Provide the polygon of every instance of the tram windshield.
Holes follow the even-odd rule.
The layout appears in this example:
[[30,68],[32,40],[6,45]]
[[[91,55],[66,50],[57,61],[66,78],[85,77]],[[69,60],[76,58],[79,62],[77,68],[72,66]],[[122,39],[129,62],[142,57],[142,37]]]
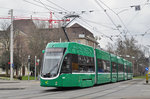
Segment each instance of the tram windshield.
[[47,48],[45,52],[42,66],[41,76],[44,77],[48,77],[46,78],[53,77],[57,76],[59,68],[59,66],[61,59],[63,55],[64,48]]

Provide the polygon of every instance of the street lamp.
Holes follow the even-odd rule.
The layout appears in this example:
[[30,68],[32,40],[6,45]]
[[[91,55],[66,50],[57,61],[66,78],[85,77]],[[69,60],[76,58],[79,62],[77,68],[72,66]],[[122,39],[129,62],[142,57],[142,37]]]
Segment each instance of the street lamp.
[[13,9],[11,9],[8,14],[11,14],[11,21],[10,34],[10,80],[13,80],[13,65],[14,67],[13,58]]

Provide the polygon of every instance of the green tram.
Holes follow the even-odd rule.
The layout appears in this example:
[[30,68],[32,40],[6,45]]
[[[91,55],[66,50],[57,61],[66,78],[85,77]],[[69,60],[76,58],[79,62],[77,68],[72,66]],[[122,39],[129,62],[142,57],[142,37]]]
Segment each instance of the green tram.
[[92,47],[72,42],[65,42],[63,43],[48,43],[45,50],[43,50],[44,55],[43,60],[41,71],[40,80],[40,85],[43,87],[88,87],[93,86],[97,84],[101,84],[105,83],[114,82],[125,80],[132,79],[133,75],[132,70],[132,63],[122,58],[104,51],[97,49],[93,49]]

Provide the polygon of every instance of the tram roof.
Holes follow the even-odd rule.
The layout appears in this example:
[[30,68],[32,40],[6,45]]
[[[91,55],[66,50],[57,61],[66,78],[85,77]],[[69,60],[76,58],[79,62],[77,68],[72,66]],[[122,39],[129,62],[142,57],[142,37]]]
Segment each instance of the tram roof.
[[65,53],[69,53],[82,55],[92,57],[94,57],[94,51],[92,47],[85,45],[74,42],[61,42],[63,43],[57,42],[51,42],[53,43],[48,43],[47,47],[46,48],[56,47],[63,48],[67,48],[67,52]]
[[117,63],[117,56],[113,54],[110,54],[111,58],[111,61]]
[[110,54],[107,52],[97,49],[96,50],[96,54],[97,58],[105,60],[109,60],[110,62]]

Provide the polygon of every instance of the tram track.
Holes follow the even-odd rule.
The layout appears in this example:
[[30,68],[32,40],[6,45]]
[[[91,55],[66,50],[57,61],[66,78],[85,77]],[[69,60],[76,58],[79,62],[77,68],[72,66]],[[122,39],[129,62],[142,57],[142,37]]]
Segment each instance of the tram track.
[[[124,90],[127,88],[128,88],[135,84],[139,83],[141,83],[134,80],[132,80],[131,79],[130,84],[127,84],[129,85],[124,88],[125,87],[123,87],[117,90],[112,90],[112,92],[107,92],[101,95],[95,97],[89,98],[92,99],[97,99],[101,97],[102,97],[115,93],[119,91]],[[116,86],[113,86],[115,87],[104,89],[105,90],[101,90],[94,92],[82,95],[75,97],[69,99],[73,99],[84,98],[86,96],[88,96],[99,93],[99,92],[103,92],[116,88]],[[120,82],[123,83],[127,83],[125,82]],[[140,80],[141,82],[144,80]],[[136,83],[133,83],[134,82]],[[122,86],[122,85],[121,84],[121,86]],[[118,86],[117,85],[117,87],[118,87]]]
[[[57,89],[53,89],[51,90],[46,90],[41,92],[43,93],[39,93],[33,96],[29,96],[21,99],[29,99],[39,97],[43,98],[41,97],[43,96],[48,96],[55,95],[59,94],[66,93],[71,90],[68,90],[64,89],[66,90]],[[51,92],[53,93],[48,93],[50,92]],[[45,93],[46,91],[47,93]],[[76,89],[75,88],[75,90],[76,90]],[[73,89],[73,91],[74,91],[74,90]]]
[[[38,90],[40,91],[33,89],[35,90],[30,90],[30,92],[26,92],[29,90],[22,90],[22,92],[17,94],[18,95],[12,95],[0,97],[0,98],[4,99],[8,98],[12,98],[13,97],[14,99],[19,97],[23,97],[22,96],[24,97],[20,99],[33,99],[39,97],[37,98],[47,97],[60,96],[66,94],[70,94],[78,92],[81,93],[79,92],[84,92],[90,90],[90,88],[94,88],[98,91],[94,91],[94,89],[91,90],[93,90],[93,91],[89,93],[84,94],[77,96],[79,94],[76,94],[70,97],[67,98],[71,99],[75,99],[87,97],[89,96],[91,99],[95,99],[109,95],[125,89],[131,87],[132,85],[140,83],[140,82],[144,80],[133,80],[129,81],[125,81],[116,83],[113,83],[101,85],[96,86],[87,88],[73,88],[59,89],[55,88],[46,90]],[[93,95],[94,96],[96,94],[100,94],[98,93],[102,94],[94,97],[91,97]],[[110,84],[114,85],[111,87],[106,86],[108,85],[112,85]],[[100,87],[101,87],[100,89],[96,89]],[[119,89],[116,89],[117,88]]]
[[51,95],[49,96],[54,95],[65,93],[70,92],[70,90],[75,91],[76,90],[80,90],[80,88],[75,88],[71,89],[67,88],[61,89],[56,88],[55,90],[55,88],[53,89],[44,90],[37,92],[33,92],[32,91],[36,91],[34,90],[30,90],[31,92],[29,93],[23,94],[22,93],[17,95],[12,95],[0,97],[0,98],[5,99],[11,97],[13,97],[15,99],[16,96],[17,98],[22,96],[26,96],[25,97],[20,99],[27,99],[39,97],[46,96],[47,96]]
[[144,80],[141,81],[140,79],[140,82],[137,82],[137,80],[133,80],[134,83],[128,84],[128,86],[124,88],[121,88],[115,91],[111,92],[98,96],[97,96],[90,99],[100,99],[98,98],[102,97],[115,93],[126,89],[134,85],[142,82]]
[[[13,97],[15,99],[15,97],[19,97],[24,96],[26,97],[21,99],[25,99],[30,99],[30,98],[42,96],[49,95],[59,94],[61,92],[54,91],[53,90],[51,94],[47,92],[46,94],[45,91],[43,91],[33,92],[32,91],[36,91],[34,90],[30,90],[31,92],[29,93],[24,94],[23,92],[23,94],[21,93],[17,95],[11,95],[7,96],[9,95],[1,97],[0,98],[5,99],[11,97]],[[31,96],[30,97],[30,95],[31,95]]]
[[[84,89],[80,88],[74,88],[70,90],[70,88],[68,88],[64,90],[63,88],[62,90],[58,89],[46,90],[46,92],[57,92],[55,93],[50,93],[52,94],[48,93],[43,94],[45,91],[43,93],[39,93],[33,96],[31,96],[23,98],[21,99],[29,99],[39,97],[43,98],[41,97],[44,96],[50,96],[59,94],[63,94],[69,92],[73,92],[77,90],[85,90],[89,88],[82,88]],[[102,90],[100,90],[95,92],[89,93],[92,94],[93,94],[101,92],[112,89],[116,88],[118,85],[115,86],[111,88],[109,88]],[[80,96],[69,98],[70,99],[74,99],[82,97],[89,95],[89,94],[85,94]],[[98,87],[99,86],[94,86],[94,88]],[[104,85],[99,85],[102,86]],[[91,88],[93,87],[88,87]],[[121,81],[120,83],[122,83]],[[107,85],[106,83],[105,85]],[[115,84],[115,83],[114,82],[114,84]],[[69,90],[68,91],[68,89],[69,89]],[[59,91],[59,92],[58,93],[58,91]]]

